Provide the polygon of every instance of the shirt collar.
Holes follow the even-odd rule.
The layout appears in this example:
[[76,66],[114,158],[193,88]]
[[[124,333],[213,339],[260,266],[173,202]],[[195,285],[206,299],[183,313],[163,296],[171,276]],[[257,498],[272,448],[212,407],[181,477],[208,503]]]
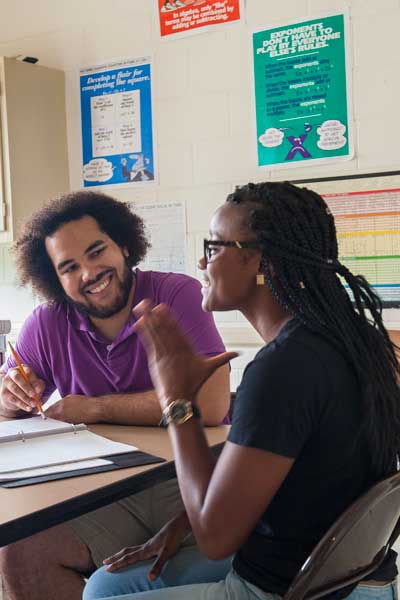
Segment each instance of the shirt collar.
[[66,309],[67,319],[74,328],[78,330],[86,331],[90,331],[94,332],[94,329],[90,321],[86,315],[82,313],[71,303],[67,302]]

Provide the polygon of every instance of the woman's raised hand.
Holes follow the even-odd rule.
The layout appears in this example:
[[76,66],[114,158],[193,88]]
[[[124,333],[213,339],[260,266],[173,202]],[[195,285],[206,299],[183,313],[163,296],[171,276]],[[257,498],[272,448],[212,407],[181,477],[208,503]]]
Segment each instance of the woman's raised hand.
[[167,307],[161,304],[155,307],[149,300],[144,300],[134,308],[134,313],[137,318],[136,329],[146,349],[151,377],[162,408],[175,399],[182,398],[193,402],[198,391],[202,385],[218,368],[237,356],[235,352],[225,352],[215,357],[207,358],[196,355],[191,346],[179,330],[178,324]]

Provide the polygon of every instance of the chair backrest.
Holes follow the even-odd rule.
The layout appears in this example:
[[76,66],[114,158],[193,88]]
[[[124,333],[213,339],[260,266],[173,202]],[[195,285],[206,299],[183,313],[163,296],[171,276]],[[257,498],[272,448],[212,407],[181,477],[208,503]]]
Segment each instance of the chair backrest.
[[388,330],[388,332],[392,342],[396,344],[398,346],[400,346],[400,330]]
[[400,350],[396,349],[400,347],[400,330],[388,330],[388,333],[391,340],[395,345],[396,346],[395,351],[396,354],[399,361],[400,361]]
[[370,490],[356,501],[337,519],[314,549],[298,573],[284,597],[284,600],[313,600],[358,581],[372,572],[381,564],[400,531],[400,473],[396,473],[374,485]]

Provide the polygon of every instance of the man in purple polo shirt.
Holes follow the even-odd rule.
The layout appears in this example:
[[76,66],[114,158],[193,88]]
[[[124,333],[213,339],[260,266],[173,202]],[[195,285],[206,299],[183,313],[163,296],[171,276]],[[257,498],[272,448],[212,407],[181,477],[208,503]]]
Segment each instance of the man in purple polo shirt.
[[[47,416],[71,422],[157,425],[162,415],[151,381],[145,352],[134,330],[135,319],[131,309],[145,297],[170,306],[185,334],[199,353],[212,356],[223,351],[223,345],[210,314],[202,312],[200,285],[196,280],[182,275],[131,270],[143,259],[148,246],[141,219],[132,213],[126,205],[104,195],[91,192],[77,192],[58,199],[40,210],[30,218],[15,245],[17,267],[22,284],[30,284],[34,292],[48,301],[33,311],[24,324],[17,343],[17,351],[29,376],[31,387],[24,381],[11,358],[1,367],[0,415],[12,418],[35,412],[34,394],[38,394],[44,402],[56,388],[62,398],[46,410]],[[84,583],[82,574],[91,572],[107,557],[128,545],[141,546],[182,509],[176,479],[10,545],[0,550],[0,568],[9,600],[65,600],[80,600]],[[198,402],[205,424],[216,425],[222,421],[228,410],[229,388],[227,367],[221,367],[199,392]]]

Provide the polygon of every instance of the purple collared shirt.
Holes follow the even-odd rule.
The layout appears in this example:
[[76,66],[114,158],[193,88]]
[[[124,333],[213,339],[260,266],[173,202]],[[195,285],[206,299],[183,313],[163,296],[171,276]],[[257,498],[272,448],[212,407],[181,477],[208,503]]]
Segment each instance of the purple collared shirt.
[[[146,353],[134,329],[135,319],[133,314],[115,340],[111,342],[93,330],[88,319],[72,306],[42,304],[34,310],[24,323],[17,342],[16,349],[21,361],[29,365],[46,386],[44,397],[48,397],[57,387],[62,397],[71,394],[80,394],[89,396],[146,391],[153,388],[148,368]],[[146,272],[135,269],[136,283],[134,305],[145,299],[150,299],[156,304],[163,303],[169,306],[178,322],[182,332],[189,340],[197,353],[209,356],[225,351],[211,314],[202,311],[200,285],[198,281],[188,276],[170,273]],[[1,369],[4,373],[16,363],[10,356]]]

